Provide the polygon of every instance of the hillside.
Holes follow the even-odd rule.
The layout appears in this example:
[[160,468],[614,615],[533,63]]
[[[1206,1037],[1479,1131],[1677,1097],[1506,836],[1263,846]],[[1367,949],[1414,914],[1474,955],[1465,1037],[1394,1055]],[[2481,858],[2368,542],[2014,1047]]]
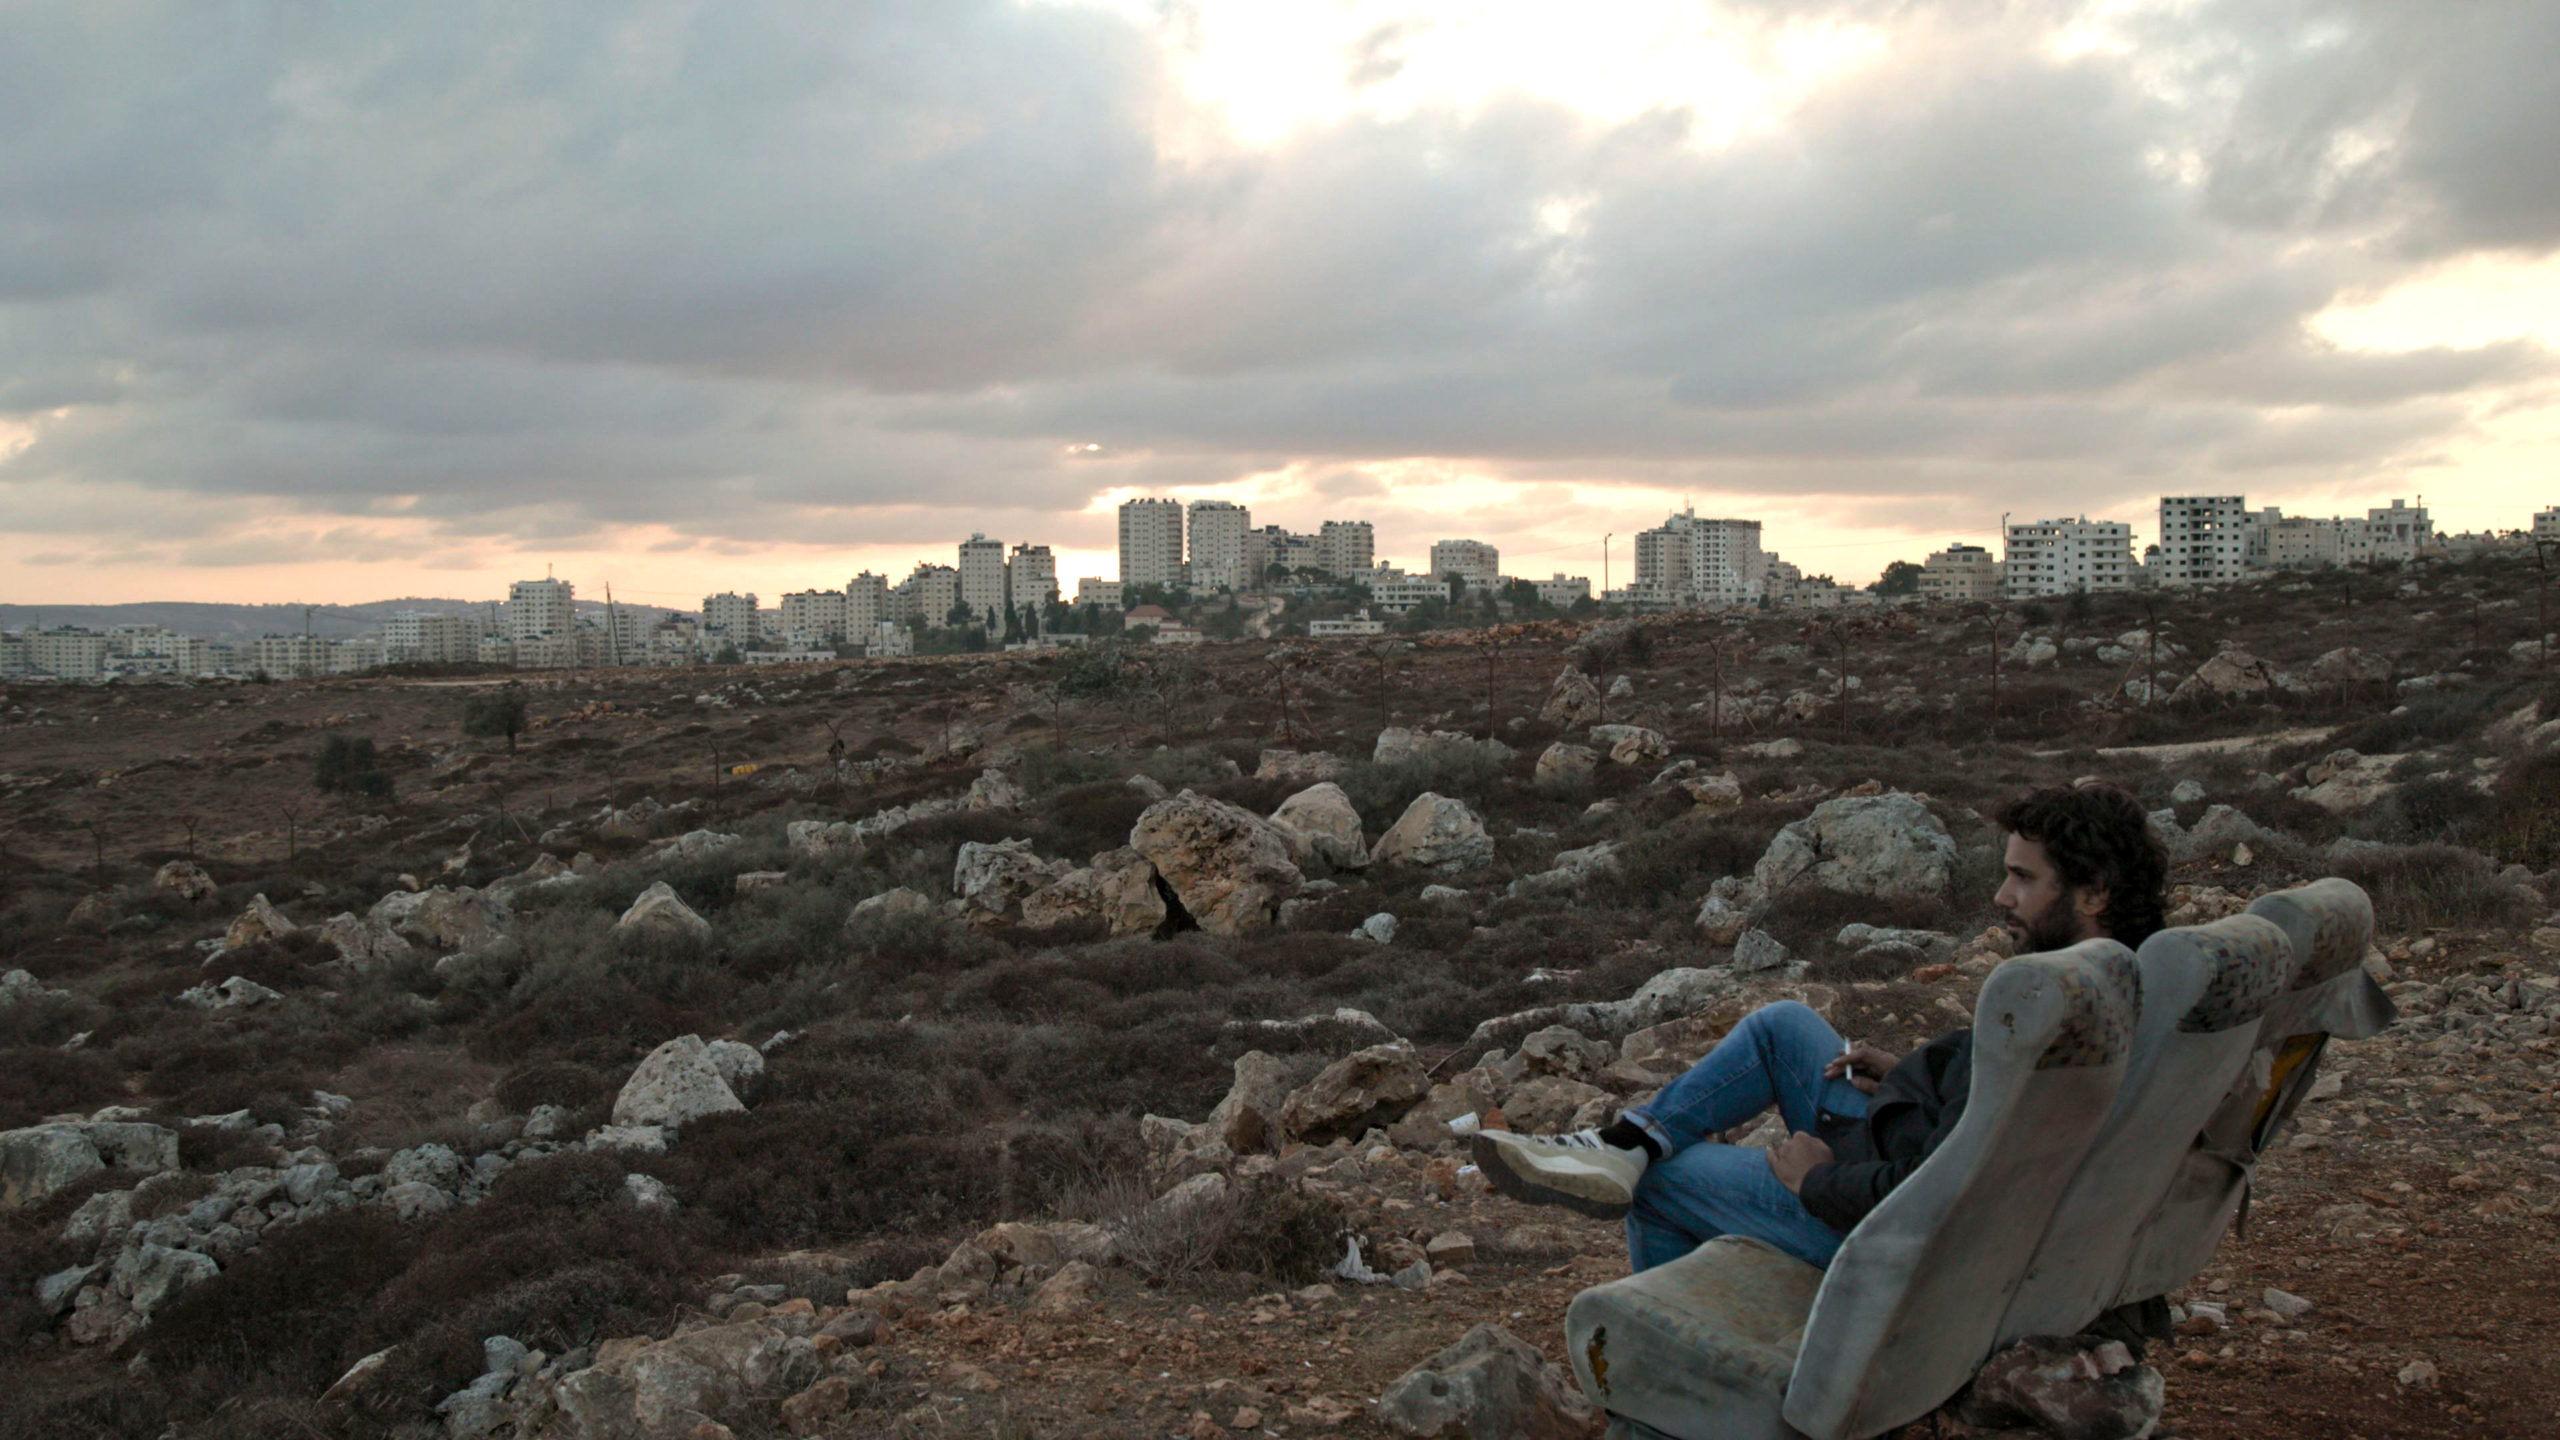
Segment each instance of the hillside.
[[[2180,925],[2234,912],[2252,895],[2339,873],[2373,894],[2399,1026],[2331,1049],[2329,1088],[2261,1169],[2250,1222],[2179,1301],[2162,1432],[2196,1439],[2530,1433],[2549,1415],[2530,1357],[2552,1340],[2553,1187],[2560,1179],[2560,670],[2544,658],[2531,571],[2494,564],[2068,606],[1540,625],[1397,641],[545,676],[517,743],[459,732],[495,679],[0,691],[0,972],[0,1129],[76,1128],[106,1163],[9,1171],[0,1435],[1385,1435],[1391,1383],[1483,1322],[1559,1358],[1564,1302],[1626,1266],[1618,1229],[1490,1195],[1446,1122],[1473,1111],[1534,1131],[1585,1123],[1658,1086],[1752,1006],[1784,995],[1897,1054],[1961,1022],[1996,964],[1997,803],[2023,787],[2097,775],[2165,813]],[[1934,860],[1893,894],[1751,888],[1778,835],[1846,806],[1887,810]],[[393,796],[314,792],[323,747],[361,738]],[[1350,1239],[1386,1284],[1336,1276]]]

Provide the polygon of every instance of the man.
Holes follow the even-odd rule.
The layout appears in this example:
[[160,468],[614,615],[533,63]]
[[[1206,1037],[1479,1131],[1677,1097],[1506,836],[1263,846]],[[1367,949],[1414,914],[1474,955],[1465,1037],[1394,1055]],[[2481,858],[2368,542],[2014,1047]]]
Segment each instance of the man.
[[[1970,1082],[1972,1032],[1958,1029],[1900,1060],[1870,1045],[1848,1045],[1809,1007],[1785,1001],[1755,1011],[1684,1075],[1604,1128],[1545,1138],[1484,1131],[1475,1139],[1475,1159],[1493,1186],[1518,1200],[1559,1204],[1605,1218],[1626,1217],[1632,1268],[1641,1271],[1679,1257],[1721,1233],[1756,1237],[1818,1266],[1826,1266],[1848,1232],[1947,1138],[1963,1112]],[[2003,806],[1996,819],[2006,833],[2005,879],[1993,900],[2020,953],[2051,951],[2103,936],[2134,947],[2162,927],[2167,857],[2138,802],[2115,786],[2093,783],[2034,791]],[[1714,1139],[1775,1103],[1791,1134],[1766,1152],[1725,1145]]]

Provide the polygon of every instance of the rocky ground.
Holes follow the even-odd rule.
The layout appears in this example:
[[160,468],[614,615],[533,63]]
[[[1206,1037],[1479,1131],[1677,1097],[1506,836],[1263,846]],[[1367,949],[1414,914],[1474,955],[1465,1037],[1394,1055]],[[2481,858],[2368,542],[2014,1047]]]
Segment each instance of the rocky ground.
[[[2323,593],[2274,588],[2128,613],[1656,622],[1435,637],[1401,648],[1231,647],[1172,665],[993,660],[566,678],[537,693],[521,748],[456,735],[457,689],[421,681],[9,692],[0,793],[0,1225],[8,1234],[0,1433],[542,1435],[1432,1433],[1467,1396],[1508,1396],[1476,1433],[1585,1433],[1557,1360],[1565,1300],[1624,1268],[1616,1229],[1496,1198],[1469,1168],[1451,1120],[1563,1130],[1651,1091],[1756,1004],[1803,998],[1845,1032],[1899,1050],[1961,1023],[2005,944],[1984,928],[1998,840],[1981,815],[2019,785],[2101,774],[2145,798],[2178,863],[2175,924],[2233,914],[2251,895],[2342,872],[2374,894],[2397,1027],[2330,1050],[2324,1087],[2262,1170],[2248,1226],[2182,1296],[2178,1339],[2151,1352],[2177,1436],[2526,1434],[2545,1424],[2560,1013],[2560,723],[2517,574],[2429,571],[2334,632]],[[363,731],[381,744],[396,802],[314,796],[310,756],[322,736]],[[1997,643],[2000,709],[1975,708]]]

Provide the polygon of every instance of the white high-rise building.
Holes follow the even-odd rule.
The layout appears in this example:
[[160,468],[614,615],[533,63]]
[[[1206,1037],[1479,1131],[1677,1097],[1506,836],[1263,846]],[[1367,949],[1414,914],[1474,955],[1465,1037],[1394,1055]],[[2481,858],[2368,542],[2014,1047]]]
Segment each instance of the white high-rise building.
[[981,624],[992,630],[1000,628],[1003,613],[1007,605],[1005,551],[1003,543],[980,534],[974,534],[958,547],[959,600],[970,608]]
[[1184,581],[1184,516],[1181,502],[1170,499],[1132,499],[1119,507],[1119,577],[1124,586],[1155,586],[1173,588]]
[[448,613],[403,611],[385,621],[383,637],[385,659],[389,662],[459,663],[471,660],[475,652],[476,630],[464,617]]
[[1437,577],[1458,575],[1471,591],[1489,589],[1500,585],[1498,548],[1488,543],[1467,539],[1448,539],[1434,542],[1430,552],[1430,572]]
[[2011,598],[2128,590],[2133,587],[2135,571],[2129,524],[2089,520],[2085,517],[2012,524],[2007,529],[2003,572],[2004,592]]
[[1346,579],[1365,574],[1375,566],[1374,528],[1369,521],[1323,521],[1317,537],[1317,563],[1324,573],[1337,579]]
[[1007,561],[1006,571],[1011,603],[1017,610],[1025,606],[1036,606],[1044,616],[1048,607],[1058,601],[1059,595],[1055,555],[1049,546],[1024,543],[1015,545]]
[[725,644],[744,650],[758,647],[763,640],[757,595],[722,592],[706,596],[702,604],[701,636],[705,648],[715,651]]
[[1675,606],[1729,606],[1753,603],[1765,592],[1768,558],[1761,546],[1762,521],[1697,517],[1686,509],[1657,528],[1639,533],[1636,539],[1637,577],[1630,591],[1638,601]]
[[1188,587],[1196,593],[1246,589],[1249,579],[1246,567],[1246,536],[1252,525],[1248,507],[1216,499],[1192,502],[1188,517]]
[[[102,633],[69,627],[58,627],[47,630],[30,630],[19,633],[25,667],[33,672],[62,679],[87,680],[99,678],[104,672],[110,649],[108,637]],[[281,677],[318,672],[278,668],[268,672]]]
[[575,611],[572,584],[555,579],[515,581],[509,587],[504,635],[513,641],[571,634]]
[[786,593],[782,599],[779,618],[781,638],[802,647],[830,645],[845,638],[848,633],[846,595],[842,591],[811,590]]
[[845,592],[845,613],[846,635],[858,639],[868,637],[880,622],[889,618],[888,584],[884,576],[866,570],[849,580]]
[[2155,579],[2164,586],[2183,587],[2228,584],[2243,579],[2247,568],[2251,519],[2244,496],[2163,496],[2159,502],[2159,535]]

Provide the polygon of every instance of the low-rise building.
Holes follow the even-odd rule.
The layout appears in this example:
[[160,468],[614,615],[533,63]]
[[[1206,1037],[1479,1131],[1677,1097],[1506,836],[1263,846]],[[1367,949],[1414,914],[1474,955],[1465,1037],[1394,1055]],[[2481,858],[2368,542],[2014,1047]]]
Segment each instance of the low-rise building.
[[1347,638],[1382,635],[1387,630],[1386,622],[1371,617],[1367,609],[1363,608],[1346,618],[1316,619],[1308,621],[1308,633],[1311,638]]
[[1170,622],[1157,626],[1151,643],[1162,645],[1196,645],[1202,643],[1205,637],[1201,631],[1194,627],[1176,622]]
[[1987,548],[1954,542],[1947,547],[1926,557],[1919,580],[1919,594],[1929,602],[1966,602],[1995,600],[2001,592],[2000,565]]
[[1080,577],[1075,595],[1075,602],[1078,606],[1091,605],[1114,611],[1122,608],[1124,585],[1122,581],[1092,576]]
[[1409,575],[1399,568],[1381,566],[1359,578],[1369,591],[1370,608],[1386,614],[1405,614],[1423,604],[1435,601],[1445,603],[1451,598],[1448,582],[1437,577]]
[[2366,513],[2372,559],[2379,562],[2405,564],[2415,560],[2435,540],[2428,512],[2424,505],[2410,506],[2403,499],[2393,498],[2387,507],[2372,507]]
[[893,658],[911,656],[914,652],[914,633],[907,626],[891,621],[883,621],[873,628],[865,653],[873,658]]
[[2560,541],[2560,506],[2554,506],[2534,513],[2531,528],[2532,537],[2538,541]]
[[1535,589],[1541,603],[1561,609],[1567,608],[1592,597],[1592,586],[1588,577],[1568,577],[1559,572],[1551,574],[1549,579],[1530,582]]

